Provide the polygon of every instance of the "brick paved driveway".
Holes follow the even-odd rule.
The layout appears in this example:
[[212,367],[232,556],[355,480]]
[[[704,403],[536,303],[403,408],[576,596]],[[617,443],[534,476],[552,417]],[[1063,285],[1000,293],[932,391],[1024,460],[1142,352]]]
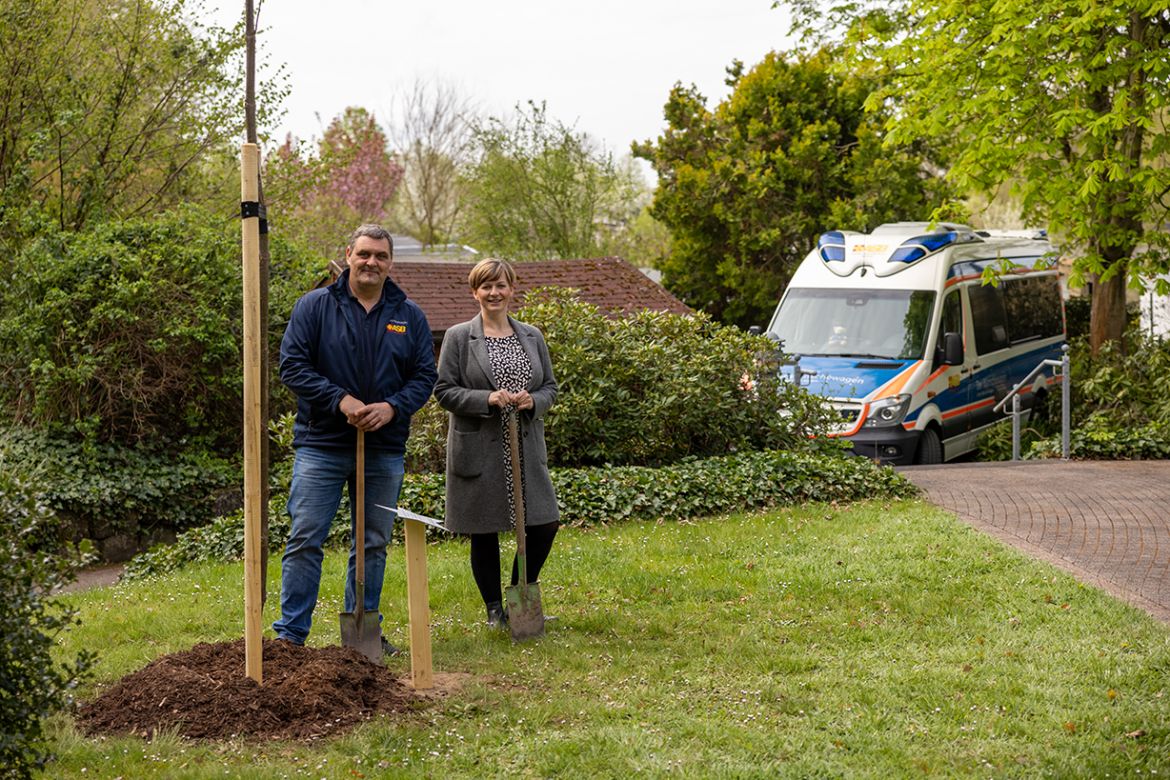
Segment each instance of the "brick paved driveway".
[[964,521],[1027,553],[1069,571],[1081,581],[1098,587],[1170,624],[1170,461],[1072,461],[1047,460],[1012,463],[964,463],[936,466],[905,467],[898,470],[925,493],[930,502],[956,513]]

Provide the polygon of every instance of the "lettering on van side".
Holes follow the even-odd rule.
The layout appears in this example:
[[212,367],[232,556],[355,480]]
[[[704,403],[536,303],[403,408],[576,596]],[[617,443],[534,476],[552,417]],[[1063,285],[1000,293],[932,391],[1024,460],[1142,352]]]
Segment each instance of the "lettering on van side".
[[865,380],[863,377],[846,377],[828,374],[825,374],[824,379],[830,382],[835,382],[845,384],[861,385]]

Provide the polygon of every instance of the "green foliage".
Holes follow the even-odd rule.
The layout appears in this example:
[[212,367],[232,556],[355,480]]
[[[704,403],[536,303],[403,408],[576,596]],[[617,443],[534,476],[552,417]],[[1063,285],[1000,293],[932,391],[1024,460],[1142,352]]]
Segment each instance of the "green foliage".
[[[544,421],[550,463],[562,467],[601,465],[659,465],[690,457],[705,457],[749,450],[835,446],[828,442],[811,443],[809,437],[827,431],[834,415],[821,399],[774,376],[774,343],[714,322],[702,313],[692,316],[646,311],[626,317],[608,318],[595,306],[581,300],[573,290],[550,289],[531,290],[514,316],[541,328],[548,344],[559,386],[558,400]],[[447,414],[432,400],[413,419],[407,454],[410,470],[444,471]]]
[[433,397],[411,418],[411,428],[406,447],[406,472],[444,472],[446,463],[446,443],[448,420],[448,413],[439,406]]
[[[961,190],[989,192],[1009,183],[1027,224],[1046,225],[1073,259],[1073,284],[1092,279],[1094,300],[1093,349],[1106,340],[1120,340],[1125,330],[1124,289],[1128,274],[1151,277],[1170,268],[1170,234],[1163,229],[1170,211],[1165,195],[1170,188],[1170,137],[1164,125],[1170,105],[1170,15],[1164,2],[1129,0],[1104,4],[1091,0],[1043,0],[1039,3],[995,0],[914,0],[904,5],[900,23],[878,31],[865,15],[853,15],[848,40],[855,58],[867,58],[891,76],[866,104],[875,111],[897,106],[890,120],[891,143],[946,142],[954,152],[948,177]],[[871,3],[843,3],[856,8]]]
[[[826,431],[832,415],[821,400],[763,370],[759,358],[775,348],[772,342],[714,322],[703,314],[691,316],[645,311],[626,317],[610,318],[569,291],[548,289],[531,293],[515,316],[542,329],[548,343],[558,381],[559,397],[545,421],[550,462],[560,466],[615,464],[657,465],[692,456],[704,457],[746,450],[803,447],[809,436]],[[747,386],[745,378],[758,374],[754,388]]]
[[690,518],[782,505],[796,505],[816,501],[854,501],[872,497],[912,496],[915,489],[898,474],[861,458],[780,451],[754,452],[682,463],[658,469],[631,466],[602,469],[556,470],[554,480],[564,523],[587,525],[623,520],[686,520]]
[[36,498],[26,472],[19,473],[16,465],[0,452],[0,768],[3,777],[28,778],[45,763],[49,753],[42,726],[42,719],[70,703],[74,686],[86,675],[92,663],[92,654],[82,650],[70,660],[55,663],[52,650],[65,632],[78,623],[75,610],[62,606],[48,595],[53,589],[71,582],[79,557],[68,553],[46,552],[40,542],[51,533],[53,518],[47,507]]
[[1153,423],[1170,424],[1170,341],[1146,337],[1137,329],[1130,332],[1129,344],[1111,343],[1104,346],[1095,357],[1084,346],[1083,342],[1073,345],[1073,384],[1074,422],[1079,424],[1095,417],[1106,418],[1118,428],[1139,427]]
[[[1139,329],[1132,329],[1126,343],[1108,342],[1093,356],[1084,337],[1071,341],[1072,398],[1070,442],[1070,457],[1084,459],[1160,459],[1170,457],[1170,342],[1144,336]],[[1025,427],[1021,432],[1021,458],[1062,457],[1059,384],[1058,384],[1049,401],[1049,419]],[[1004,421],[981,436],[979,444],[981,460],[1004,460],[1011,457],[1011,421]]]
[[37,472],[37,498],[73,528],[63,527],[60,521],[54,521],[51,536],[42,541],[46,549],[56,549],[61,536],[72,532],[84,538],[87,529],[106,529],[117,532],[160,529],[181,530],[209,521],[214,515],[215,493],[239,481],[237,466],[197,451],[150,450],[115,444],[81,443],[67,437],[57,437],[23,428],[0,428],[0,452],[7,461]]
[[[14,260],[0,292],[0,396],[11,419],[23,425],[46,426],[106,441],[163,443],[196,440],[231,448],[239,439],[241,399],[241,297],[238,226],[192,206],[149,219],[107,223],[83,232],[46,237],[28,245]],[[280,332],[295,297],[311,285],[311,265],[301,253],[276,243],[271,285],[272,333]]]
[[[208,202],[217,197],[233,197],[231,179],[222,174],[235,152],[227,143],[242,132],[242,33],[200,24],[201,10],[193,0],[150,0],[112,4],[96,0],[7,0],[0,5],[0,175],[0,248],[14,254],[30,236],[52,230],[78,230],[99,220],[152,213],[178,200]],[[261,122],[277,108],[284,87],[270,79],[260,87]]]
[[660,177],[651,213],[672,231],[673,251],[661,266],[666,286],[695,307],[726,323],[764,324],[794,270],[823,230],[869,230],[882,222],[925,217],[947,194],[940,181],[926,173],[929,154],[923,145],[883,147],[882,115],[866,115],[862,106],[878,82],[855,74],[839,75],[831,68],[832,56],[825,51],[789,58],[773,52],[746,73],[738,62],[728,71],[732,94],[712,111],[694,87],[675,86],[664,109],[668,128],[656,141],[635,145],[635,154],[650,161]]
[[487,252],[512,259],[539,259],[593,257],[600,255],[601,225],[612,222],[626,222],[636,216],[640,184],[632,168],[616,166],[611,154],[597,148],[589,137],[547,116],[544,104],[529,103],[527,111],[517,106],[517,115],[511,124],[493,117],[473,130],[473,162],[466,174],[466,204],[463,240]]
[[603,255],[620,257],[638,268],[660,268],[670,259],[672,248],[672,237],[668,228],[652,216],[650,205],[646,205],[628,222],[606,232],[600,248]]
[[[916,489],[897,473],[861,458],[803,452],[751,452],[704,460],[693,460],[657,469],[636,466],[552,470],[563,524],[586,526],[629,520],[657,520],[684,521],[692,518],[774,506],[911,496]],[[204,560],[235,560],[243,555],[243,516],[237,513],[183,534],[175,545],[158,547],[132,560],[125,571],[127,580],[170,572],[189,562]],[[440,473],[407,474],[399,503],[414,512],[440,518],[444,515],[444,475]],[[270,551],[282,551],[289,529],[284,498],[274,496],[270,504]],[[348,546],[349,522],[342,520],[333,524],[327,545]],[[349,507],[343,502],[338,518],[348,518]]]

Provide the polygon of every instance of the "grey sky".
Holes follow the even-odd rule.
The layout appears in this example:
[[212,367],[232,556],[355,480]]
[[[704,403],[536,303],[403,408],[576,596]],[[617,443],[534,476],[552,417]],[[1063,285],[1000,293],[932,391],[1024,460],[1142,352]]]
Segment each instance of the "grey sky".
[[[568,3],[551,0],[417,0],[407,3],[366,0],[265,0],[261,12],[262,39],[270,60],[287,64],[291,93],[285,104],[287,114],[279,130],[305,139],[319,135],[325,124],[349,105],[363,105],[382,119],[388,118],[396,96],[419,78],[450,82],[489,113],[500,116],[526,100],[546,101],[549,115],[595,137],[617,154],[627,153],[631,141],[657,137],[663,128],[662,107],[674,82],[695,83],[711,105],[726,95],[725,69],[735,57],[753,65],[770,50],[786,48],[789,16],[766,0],[598,0]],[[229,23],[242,13],[244,0],[205,0],[214,20]]]

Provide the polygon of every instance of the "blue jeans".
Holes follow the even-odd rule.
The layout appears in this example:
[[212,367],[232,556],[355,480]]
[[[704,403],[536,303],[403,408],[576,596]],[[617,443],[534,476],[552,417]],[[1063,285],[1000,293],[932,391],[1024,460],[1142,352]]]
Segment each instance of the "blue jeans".
[[[351,540],[355,535],[355,452],[302,446],[296,449],[287,509],[292,519],[288,542],[282,559],[281,618],[272,624],[277,636],[302,645],[308,636],[318,596],[322,569],[323,545],[340,504],[343,484],[348,486],[351,508]],[[404,475],[403,455],[393,455],[367,450],[365,467],[365,571],[364,610],[378,613],[386,560],[386,550],[391,538],[395,514],[375,505],[396,507]],[[353,612],[355,605],[355,545],[351,542],[344,598],[344,611]]]

